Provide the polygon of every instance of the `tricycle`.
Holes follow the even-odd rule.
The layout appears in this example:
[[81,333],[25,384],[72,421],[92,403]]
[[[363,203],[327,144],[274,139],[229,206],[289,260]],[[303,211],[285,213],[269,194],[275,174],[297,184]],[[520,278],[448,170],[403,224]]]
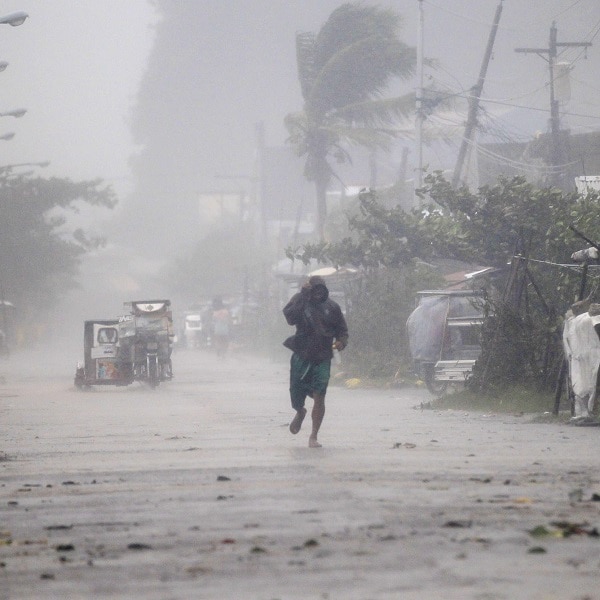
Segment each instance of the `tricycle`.
[[171,354],[174,334],[170,300],[154,300],[132,301],[124,303],[125,314],[113,319],[88,320],[84,322],[84,362],[77,365],[74,383],[79,389],[95,385],[108,385],[125,386],[137,381],[148,383],[152,387],[157,387],[161,381],[166,381],[173,377]]
[[455,383],[465,383],[471,375],[473,367],[481,352],[480,332],[483,321],[483,292],[468,290],[426,290],[417,293],[417,306],[408,318],[407,327],[410,349],[417,374],[423,379],[430,392],[438,397],[445,394],[449,385]]

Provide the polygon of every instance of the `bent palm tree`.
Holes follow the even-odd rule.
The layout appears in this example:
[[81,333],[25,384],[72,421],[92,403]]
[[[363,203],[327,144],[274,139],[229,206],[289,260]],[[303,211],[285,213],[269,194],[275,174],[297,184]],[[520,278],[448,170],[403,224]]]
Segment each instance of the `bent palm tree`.
[[398,118],[410,114],[414,109],[414,94],[387,99],[381,95],[393,77],[408,78],[414,71],[415,51],[397,39],[401,17],[391,10],[348,3],[335,10],[318,33],[299,33],[296,38],[298,72],[304,103],[304,111],[286,115],[285,122],[291,143],[299,156],[306,156],[305,176],[315,183],[317,199],[317,230],[320,240],[324,240],[324,225],[327,213],[326,193],[331,177],[335,175],[330,163],[331,157],[339,163],[351,160],[345,146],[354,144],[374,149],[389,150],[391,142],[397,132],[391,127]]

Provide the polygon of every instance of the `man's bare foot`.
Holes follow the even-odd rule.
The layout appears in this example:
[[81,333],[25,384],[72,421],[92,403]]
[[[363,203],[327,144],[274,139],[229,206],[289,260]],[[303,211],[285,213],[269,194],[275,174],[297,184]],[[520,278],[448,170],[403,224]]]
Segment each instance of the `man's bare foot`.
[[300,431],[302,424],[307,412],[305,407],[297,412],[294,418],[290,424],[289,429],[292,434],[296,434]]
[[317,441],[317,440],[316,436],[312,436],[312,434],[309,438],[308,446],[311,448],[319,448],[323,446]]

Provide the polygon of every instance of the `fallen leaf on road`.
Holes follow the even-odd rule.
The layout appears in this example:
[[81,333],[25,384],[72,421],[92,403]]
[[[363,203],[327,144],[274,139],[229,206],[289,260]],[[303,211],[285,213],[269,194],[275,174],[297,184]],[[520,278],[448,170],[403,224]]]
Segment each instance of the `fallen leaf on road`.
[[472,525],[472,521],[468,520],[452,520],[445,523],[443,527],[458,528],[470,528]]
[[591,529],[584,524],[573,523],[561,521],[562,522],[552,522],[552,525],[560,529],[563,533],[563,537],[568,537],[572,535],[587,535],[591,537],[600,537],[599,533],[595,527]]
[[536,527],[529,531],[529,533],[532,537],[539,538],[549,537],[560,538],[564,538],[564,532],[560,529],[550,529],[542,525]]
[[149,545],[141,543],[132,543],[127,546],[128,549],[137,551],[140,550],[148,550],[153,548]]

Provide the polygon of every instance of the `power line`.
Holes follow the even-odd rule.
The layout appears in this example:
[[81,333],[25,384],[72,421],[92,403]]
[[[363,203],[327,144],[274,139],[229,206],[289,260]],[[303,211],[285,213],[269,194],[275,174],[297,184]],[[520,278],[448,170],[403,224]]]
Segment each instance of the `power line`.
[[586,87],[599,93],[600,93],[600,88],[592,85],[588,82],[571,76],[571,80]]
[[[433,3],[429,0],[425,0],[427,4],[445,13],[450,14],[463,20],[487,27],[490,27],[490,21],[484,21],[465,16],[465,15],[455,12],[444,7]],[[515,32],[522,32],[524,29],[518,29],[502,27],[500,25],[499,29],[501,30]]]
[[[590,35],[589,40],[590,44],[596,37],[600,32],[600,19],[584,39],[587,39]],[[574,64],[581,59],[582,56],[586,55],[587,50],[588,49],[584,47],[579,53],[571,62]]]
[[583,0],[575,0],[570,6],[560,11],[551,19],[556,20],[557,17],[567,12],[572,8],[581,2]]
[[[500,100],[492,99],[488,99],[482,98],[481,101],[500,105],[509,106],[515,108],[521,108],[536,111],[548,113],[549,109],[534,107],[523,105],[515,104],[507,102]],[[589,118],[598,119],[600,115],[586,115],[578,113],[568,112],[563,112],[563,115],[570,116],[585,118]],[[464,96],[468,98],[470,96]]]
[[555,174],[568,167],[578,164],[579,161],[571,161],[562,165],[551,166],[543,164],[535,164],[527,162],[515,160],[500,154],[496,153],[480,144],[477,146],[477,151],[484,155],[494,159],[497,162],[506,164],[521,170],[533,170],[549,174]]
[[514,141],[523,142],[531,139],[530,133],[519,129],[511,125],[501,121],[497,118],[493,116],[487,111],[483,110],[482,114],[485,120],[481,125],[480,129],[488,135],[491,135],[505,142],[513,143]]

